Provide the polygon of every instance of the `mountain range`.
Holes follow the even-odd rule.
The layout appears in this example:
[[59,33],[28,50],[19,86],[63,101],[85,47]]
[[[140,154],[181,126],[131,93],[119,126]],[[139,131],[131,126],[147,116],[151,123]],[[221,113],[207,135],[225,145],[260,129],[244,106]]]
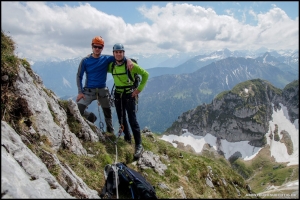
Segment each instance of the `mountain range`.
[[144,90],[140,96],[139,119],[142,126],[147,126],[156,132],[162,132],[183,112],[201,104],[211,102],[214,97],[220,92],[232,89],[237,84],[244,81],[257,78],[260,78],[268,81],[278,88],[282,88],[287,84],[294,80],[298,79],[298,73],[282,70],[277,67],[267,63],[259,62],[260,57],[257,59],[237,57],[238,58],[228,57],[205,66],[192,73],[176,75],[165,75],[153,78],[149,80]]
[[[256,78],[267,80],[275,86],[281,88],[290,82],[298,78],[298,51],[283,51],[279,52],[273,51],[262,53],[263,49],[257,52],[241,51],[237,51],[231,52],[228,48],[205,55],[199,55],[189,59],[176,67],[159,67],[146,69],[150,75],[148,82],[144,90],[140,95],[137,116],[141,127],[149,127],[152,131],[160,133],[164,132],[181,113],[194,107],[204,103],[209,103],[219,92],[232,89],[233,86],[241,82]],[[33,64],[32,69],[43,78],[44,84],[62,98],[73,98],[77,95],[76,76],[78,65],[80,58],[58,62],[47,63],[39,62]],[[92,103],[88,109],[95,113],[98,112],[97,103]],[[113,85],[113,81],[110,74],[108,74],[107,86],[111,89]],[[171,60],[181,60],[177,57],[175,58],[168,58],[164,63]],[[184,54],[181,61],[188,58]],[[114,127],[119,127],[116,122]],[[138,59],[139,63],[143,59]],[[113,118],[116,119],[116,113]]]
[[212,103],[198,106],[191,110],[185,112],[175,121],[171,127],[167,129],[166,134],[173,134],[178,135],[182,134],[182,129],[186,129],[191,133],[195,135],[204,136],[208,133],[220,139],[224,139],[229,142],[248,141],[250,145],[260,147],[266,145],[266,134],[269,128],[269,122],[272,121],[272,114],[283,106],[288,107],[287,114],[291,124],[295,124],[296,128],[299,127],[299,122],[295,121],[299,119],[299,80],[296,80],[290,83],[282,90],[275,87],[268,82],[260,79],[254,79],[237,84],[232,90],[220,93],[217,97],[213,99]]

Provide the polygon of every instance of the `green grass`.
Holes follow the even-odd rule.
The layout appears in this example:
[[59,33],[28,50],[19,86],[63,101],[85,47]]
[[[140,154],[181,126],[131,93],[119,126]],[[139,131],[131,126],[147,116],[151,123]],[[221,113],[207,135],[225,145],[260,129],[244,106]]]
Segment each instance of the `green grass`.
[[266,148],[261,150],[255,158],[249,161],[240,161],[244,167],[244,173],[246,174],[249,169],[252,172],[250,177],[248,177],[247,181],[255,193],[259,193],[263,191],[270,185],[279,186],[286,182],[296,180],[298,175],[298,170],[299,172],[298,166],[287,166],[287,163],[277,163],[274,159],[270,159],[270,151]]

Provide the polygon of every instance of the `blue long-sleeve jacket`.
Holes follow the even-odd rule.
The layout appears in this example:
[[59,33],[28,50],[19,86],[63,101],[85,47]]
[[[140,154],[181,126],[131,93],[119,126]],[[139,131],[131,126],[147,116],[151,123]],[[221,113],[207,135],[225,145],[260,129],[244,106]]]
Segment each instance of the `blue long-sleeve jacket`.
[[77,78],[76,78],[78,90],[78,94],[83,92],[83,87],[82,80],[85,72],[86,76],[84,87],[89,88],[101,88],[106,87],[107,71],[109,63],[116,61],[114,60],[116,59],[112,56],[106,55],[100,55],[100,57],[98,58],[94,58],[91,53],[90,55],[82,59],[79,65],[77,74]]

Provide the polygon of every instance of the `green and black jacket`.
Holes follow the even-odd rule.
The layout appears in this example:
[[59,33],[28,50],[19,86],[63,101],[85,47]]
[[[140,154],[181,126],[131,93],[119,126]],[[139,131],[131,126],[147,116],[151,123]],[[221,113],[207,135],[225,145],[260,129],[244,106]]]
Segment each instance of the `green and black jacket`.
[[[128,76],[127,73],[131,73],[131,77],[135,78],[134,77],[134,74],[137,74],[141,76],[141,81],[137,89],[141,92],[144,88],[148,80],[149,73],[144,69],[139,66],[138,64],[134,63],[133,64],[134,66],[131,71],[126,69],[125,63],[121,64],[123,65],[118,65],[113,62],[112,61],[109,65],[108,69],[108,73],[111,73],[113,77],[115,86],[116,87],[115,92],[118,93],[123,93],[125,87],[125,91],[126,93],[130,93],[133,91],[131,90],[133,87],[134,81],[131,81]],[[116,65],[113,67],[114,63]]]

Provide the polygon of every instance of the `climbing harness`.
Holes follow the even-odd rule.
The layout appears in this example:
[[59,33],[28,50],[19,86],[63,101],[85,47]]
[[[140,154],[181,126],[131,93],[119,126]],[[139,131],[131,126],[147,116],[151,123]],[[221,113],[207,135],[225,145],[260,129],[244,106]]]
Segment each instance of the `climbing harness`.
[[[125,85],[125,86],[115,86],[115,83],[113,86],[111,90],[110,100],[112,105],[113,103],[114,97],[114,93],[115,89],[124,89],[124,92],[122,93],[125,93],[129,91],[132,93],[138,87],[140,80],[140,78],[138,74],[134,74],[134,80],[131,74],[127,68],[126,63],[125,61],[125,67],[126,73],[119,73],[121,74],[116,73],[116,69],[115,66],[117,65],[115,61],[112,66],[112,75],[117,77],[121,83]],[[123,74],[127,74],[127,82],[122,81],[119,76],[120,75],[125,75]],[[137,113],[138,109],[138,94],[135,98],[135,102],[136,106],[135,112]],[[132,80],[133,84],[134,85],[130,85],[126,86],[126,85],[130,83]],[[138,63],[133,59],[132,58],[133,62]]]

